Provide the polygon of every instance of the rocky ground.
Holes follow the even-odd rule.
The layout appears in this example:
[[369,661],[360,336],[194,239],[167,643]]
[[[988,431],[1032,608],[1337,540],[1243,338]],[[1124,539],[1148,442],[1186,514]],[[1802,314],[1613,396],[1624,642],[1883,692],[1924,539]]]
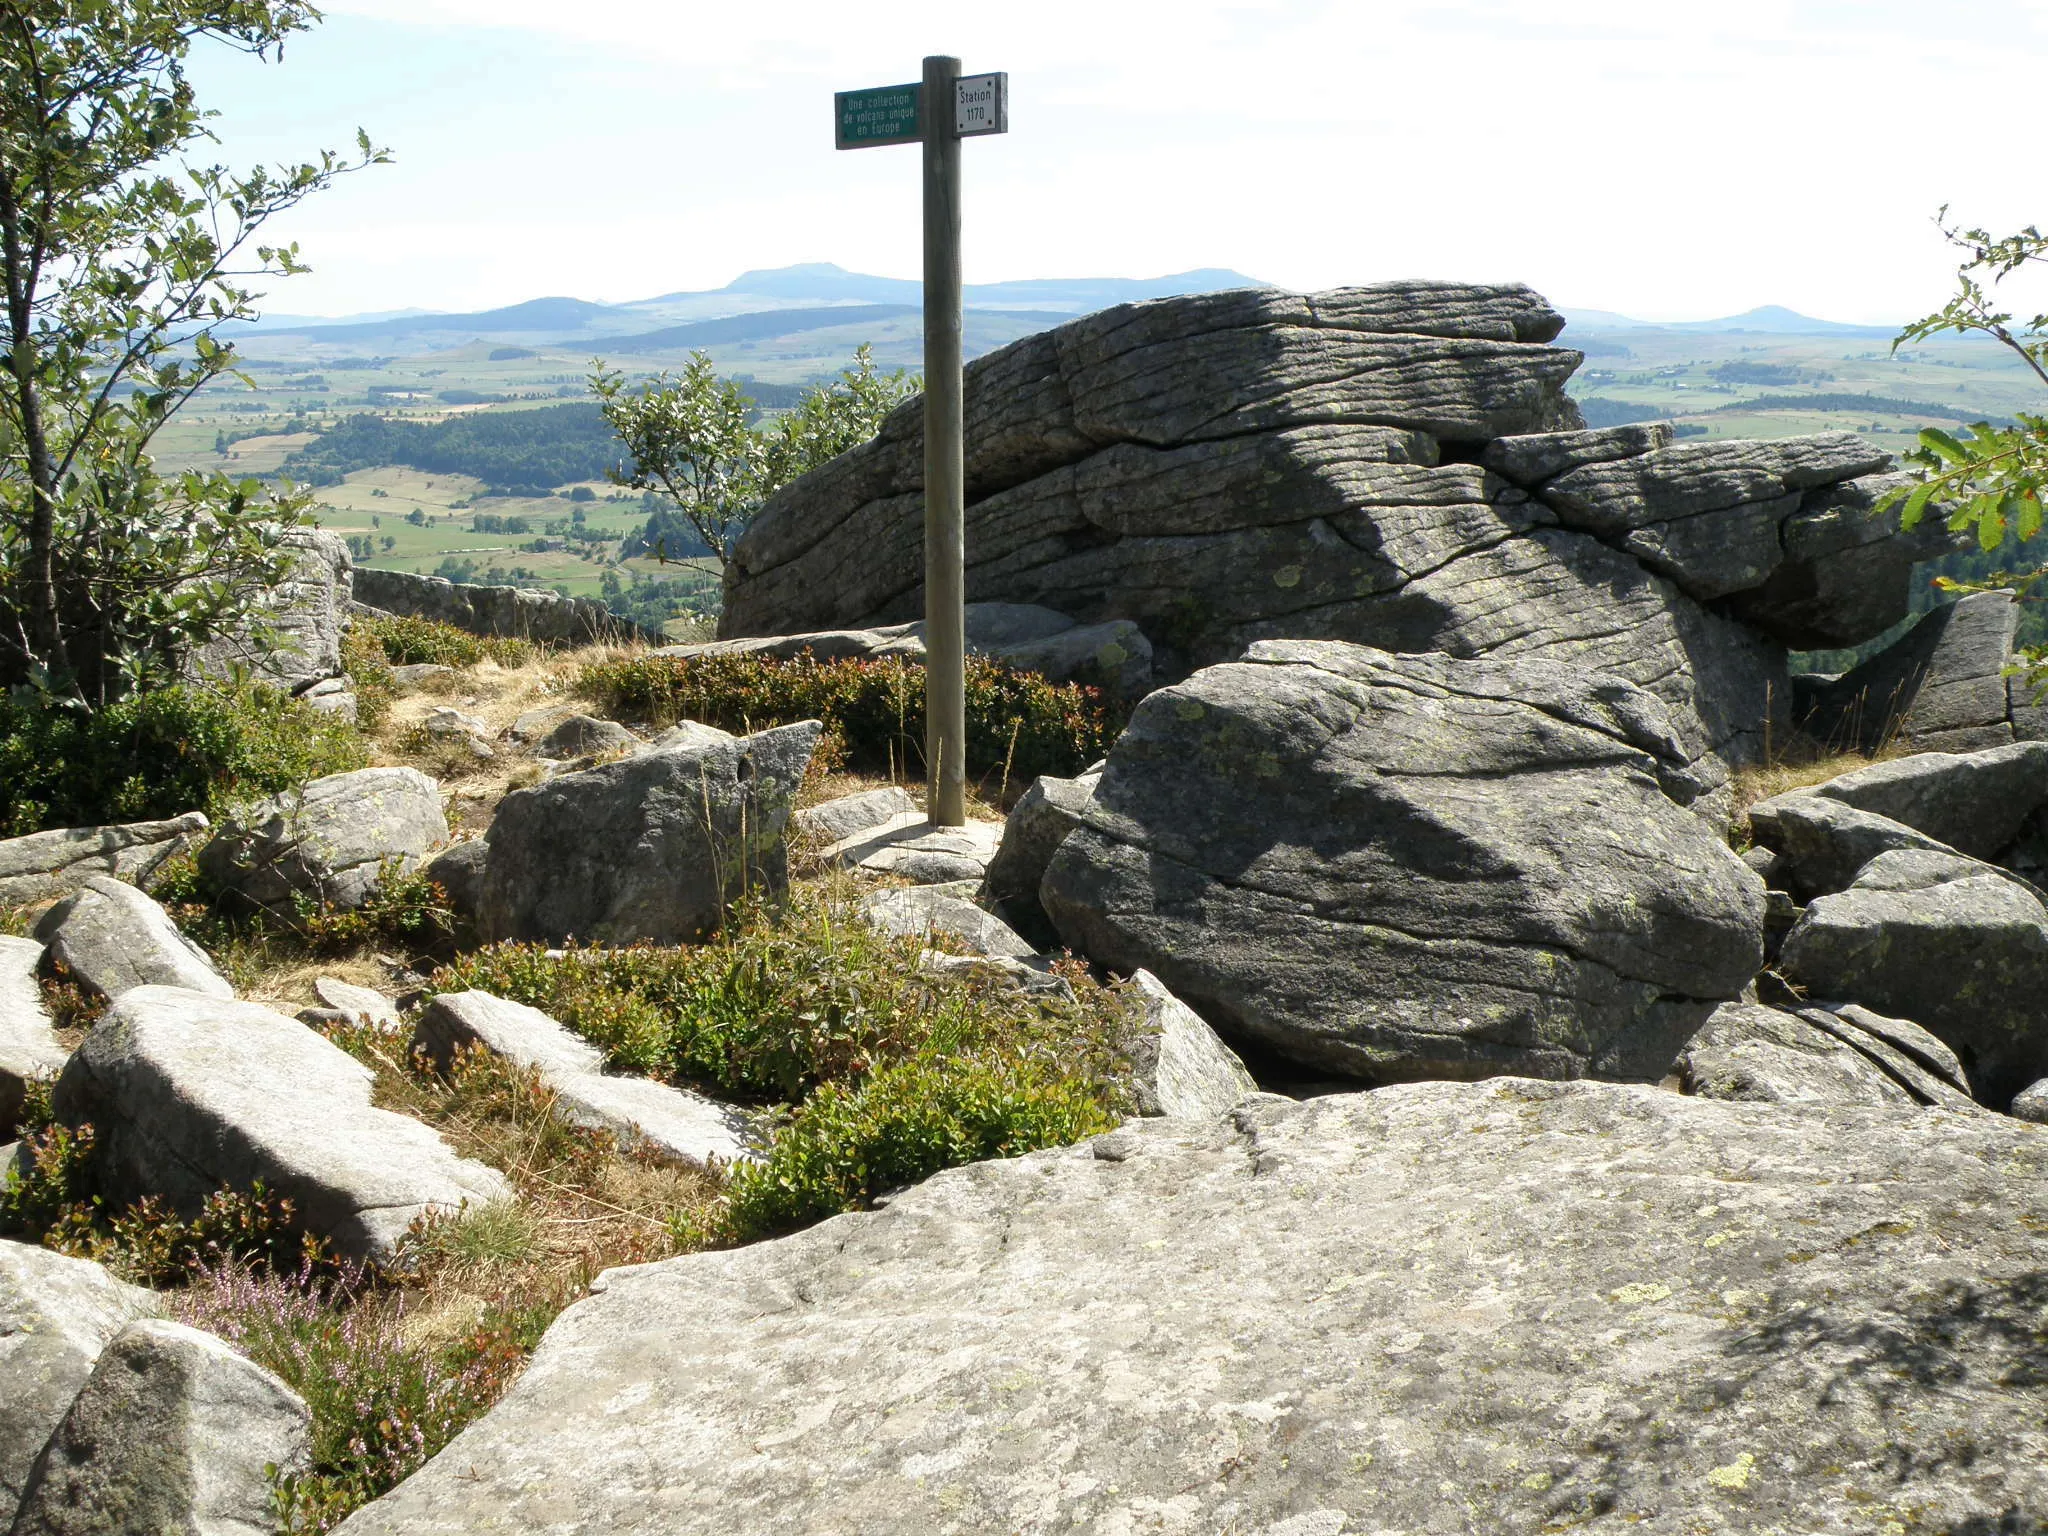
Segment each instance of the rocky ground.
[[[899,1531],[1948,1533],[2048,1531],[2039,1437],[2048,1097],[2048,732],[2014,665],[2010,594],[1980,593],[1922,620],[1842,678],[1793,675],[1785,644],[1872,642],[1902,616],[1907,573],[1945,534],[1905,534],[1879,505],[1892,466],[1852,437],[1688,446],[1643,429],[1576,431],[1552,312],[1527,289],[1399,286],[1128,306],[997,353],[970,380],[972,518],[990,562],[968,628],[978,650],[1114,692],[1129,714],[1102,761],[1022,783],[962,829],[932,830],[905,785],[821,773],[819,724],[603,719],[576,683],[593,654],[392,671],[377,761],[202,828],[186,820],[0,843],[0,886],[25,932],[0,944],[0,1111],[27,1128],[9,1198],[46,1246],[0,1239],[0,1487],[21,1532],[339,1526],[351,1532]],[[918,446],[907,415],[770,507],[740,552],[725,638],[648,663],[807,653],[884,664],[921,648],[900,512]],[[339,1422],[303,1341],[377,1329],[447,1385],[374,1468],[320,1438]],[[400,919],[425,874],[458,919],[432,957],[361,944],[338,961],[192,913],[189,890],[313,923],[299,941]],[[57,1165],[90,1170],[100,1208],[56,1203]],[[328,674],[302,692],[370,712],[373,691]],[[291,1290],[294,1262],[353,1279]]]

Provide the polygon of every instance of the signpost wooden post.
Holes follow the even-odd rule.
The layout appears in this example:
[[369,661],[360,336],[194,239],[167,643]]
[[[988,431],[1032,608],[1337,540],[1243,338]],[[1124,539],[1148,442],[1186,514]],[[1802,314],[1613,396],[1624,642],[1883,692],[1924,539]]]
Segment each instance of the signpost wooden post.
[[960,183],[960,139],[1007,131],[1007,75],[999,73],[962,77],[957,57],[927,56],[922,80],[915,84],[836,93],[835,147],[845,149],[917,142],[923,145],[923,275],[925,418],[926,753],[930,820],[935,827],[965,825],[964,460]]

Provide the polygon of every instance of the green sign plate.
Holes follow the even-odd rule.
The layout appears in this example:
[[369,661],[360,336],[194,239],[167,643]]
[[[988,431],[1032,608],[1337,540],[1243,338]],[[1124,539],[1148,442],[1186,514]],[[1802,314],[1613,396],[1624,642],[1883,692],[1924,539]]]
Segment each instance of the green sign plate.
[[835,148],[846,149],[921,142],[920,105],[921,85],[916,83],[835,93]]

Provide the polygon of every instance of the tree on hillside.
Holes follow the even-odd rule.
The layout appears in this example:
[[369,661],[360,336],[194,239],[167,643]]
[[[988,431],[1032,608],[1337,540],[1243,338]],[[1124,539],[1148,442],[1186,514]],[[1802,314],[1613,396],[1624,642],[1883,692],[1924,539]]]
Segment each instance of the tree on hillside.
[[[900,369],[885,375],[875,368],[869,348],[863,344],[839,379],[807,389],[794,406],[772,418],[764,431],[756,429],[756,404],[735,381],[718,378],[707,353],[695,352],[679,375],[661,374],[630,391],[622,374],[594,361],[590,384],[602,411],[633,458],[632,470],[612,473],[615,482],[633,489],[664,491],[701,542],[723,565],[764,502],[784,485],[873,436],[888,413],[922,386]],[[666,554],[653,518],[641,542]]]
[[320,15],[300,0],[0,0],[0,476],[0,680],[100,704],[161,674],[189,647],[235,624],[290,561],[285,536],[304,516],[304,501],[219,472],[160,477],[148,453],[155,434],[203,385],[235,369],[233,348],[215,335],[222,323],[255,317],[252,281],[304,271],[296,246],[257,244],[262,226],[347,172],[388,158],[359,133],[356,154],[239,174],[186,158],[212,135],[183,68],[194,42],[209,41],[267,60]]

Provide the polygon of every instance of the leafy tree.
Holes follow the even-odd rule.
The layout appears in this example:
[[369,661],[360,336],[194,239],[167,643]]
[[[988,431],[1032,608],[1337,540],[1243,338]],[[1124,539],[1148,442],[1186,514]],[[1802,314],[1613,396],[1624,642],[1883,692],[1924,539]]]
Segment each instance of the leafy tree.
[[[837,380],[809,389],[763,431],[755,429],[756,404],[736,381],[718,378],[708,354],[696,351],[679,375],[661,374],[629,391],[622,372],[607,370],[602,360],[595,361],[589,384],[605,416],[633,457],[632,473],[613,472],[614,482],[635,489],[664,491],[703,544],[723,565],[764,502],[785,484],[874,435],[887,413],[921,387],[900,369],[884,376],[876,368],[865,344]],[[651,521],[644,542],[665,552]]]
[[189,646],[236,623],[289,562],[288,529],[304,517],[305,499],[217,472],[160,478],[147,451],[156,433],[204,384],[234,370],[233,349],[214,334],[223,323],[255,317],[253,279],[303,272],[296,245],[256,244],[262,226],[347,172],[387,158],[359,134],[355,159],[325,151],[317,161],[239,174],[184,159],[212,135],[183,69],[192,42],[204,38],[267,60],[320,15],[301,0],[0,0],[0,475],[0,679],[100,704],[159,675]]
[[[1922,472],[1918,484],[1892,492],[1885,504],[1903,503],[1902,524],[1910,530],[1938,501],[1952,531],[1973,531],[1983,551],[1999,549],[2009,534],[2016,543],[2030,541],[2043,527],[2043,497],[2048,494],[2048,417],[2022,412],[2010,423],[1978,422],[1961,431],[1925,428],[1906,458]],[[2012,236],[1995,237],[1983,229],[1962,230],[1947,224],[1945,206],[1937,222],[1945,239],[1966,254],[1957,272],[1957,292],[1942,309],[1905,327],[1891,349],[1947,333],[1988,335],[2013,352],[2043,385],[2048,385],[2048,313],[2020,321],[2000,304],[1998,286],[2016,273],[2048,262],[2048,240],[2031,224]],[[2029,589],[2045,573],[2038,569],[2013,578]]]

